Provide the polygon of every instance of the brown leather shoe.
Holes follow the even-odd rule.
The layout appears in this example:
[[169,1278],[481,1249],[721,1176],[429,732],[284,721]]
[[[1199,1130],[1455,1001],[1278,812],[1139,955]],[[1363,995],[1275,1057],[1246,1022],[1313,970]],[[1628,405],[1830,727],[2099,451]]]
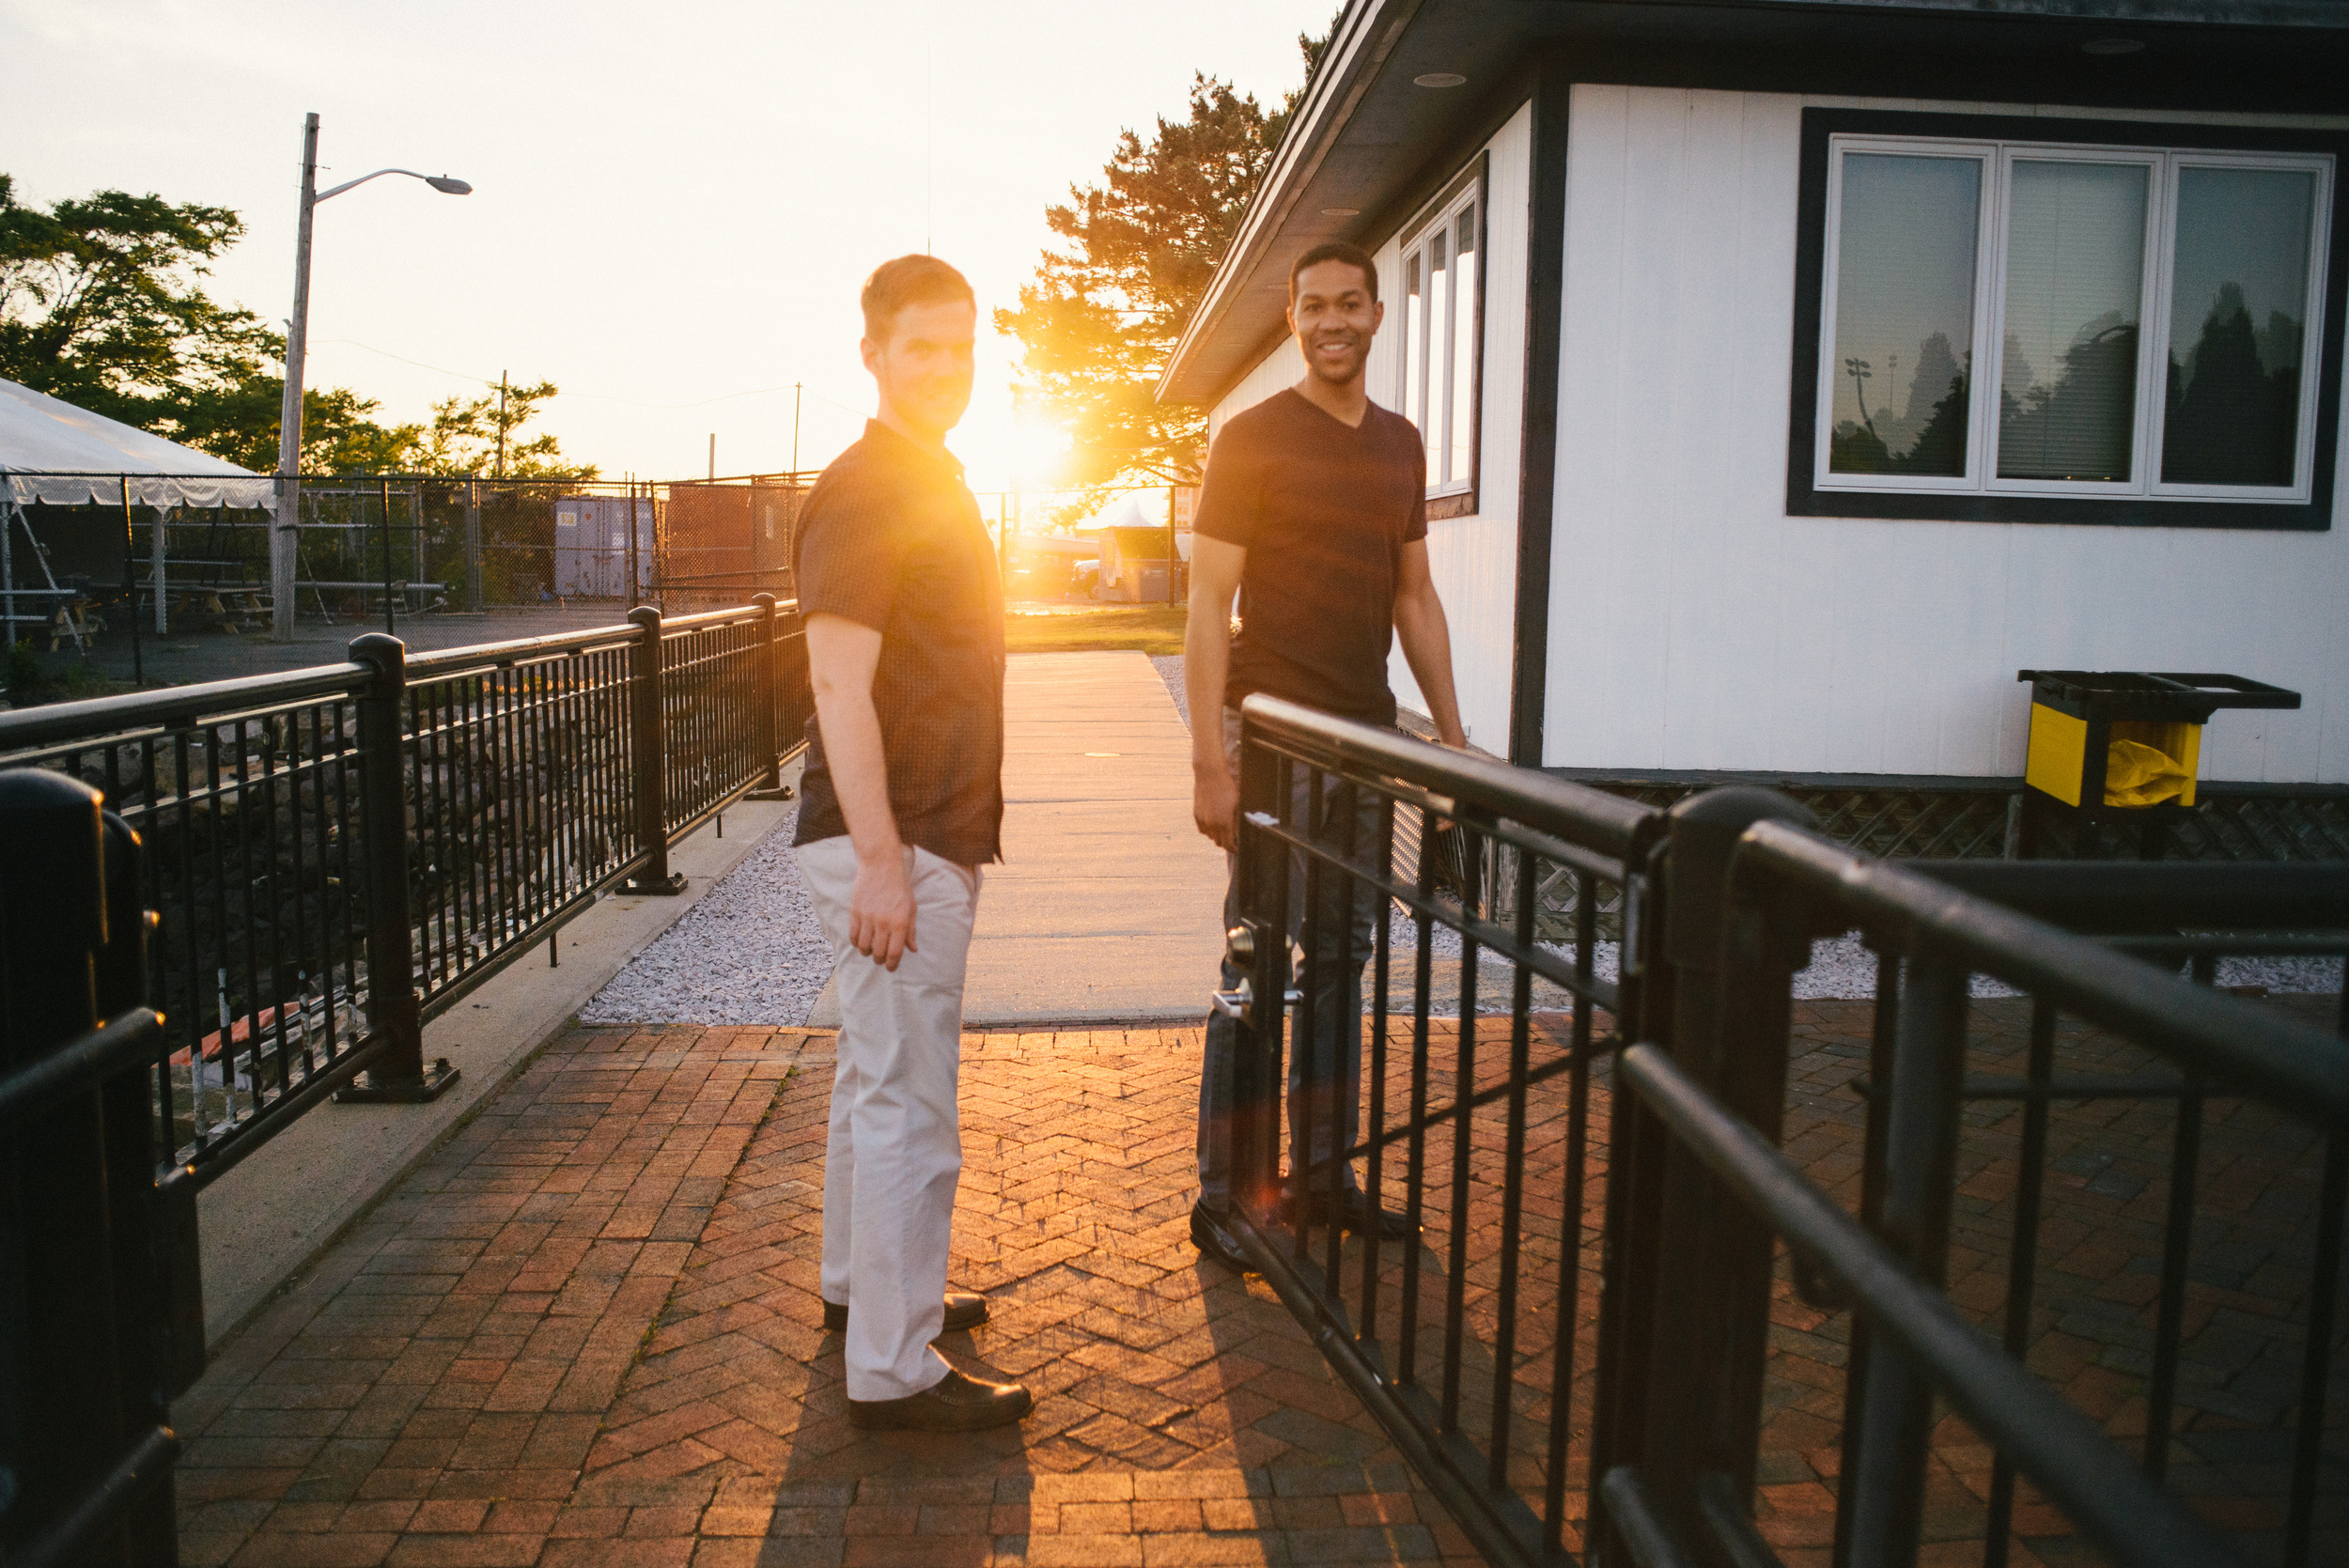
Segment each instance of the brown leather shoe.
[[848,1420],[855,1428],[952,1432],[975,1431],[1018,1421],[1033,1409],[1033,1397],[1022,1385],[995,1383],[973,1378],[951,1368],[943,1379],[929,1389],[909,1397],[879,1401],[848,1400]]
[[[989,1315],[987,1297],[976,1293],[950,1289],[944,1294],[942,1332],[966,1331],[987,1323]],[[848,1305],[825,1301],[823,1309],[823,1326],[826,1331],[844,1331],[848,1320]]]

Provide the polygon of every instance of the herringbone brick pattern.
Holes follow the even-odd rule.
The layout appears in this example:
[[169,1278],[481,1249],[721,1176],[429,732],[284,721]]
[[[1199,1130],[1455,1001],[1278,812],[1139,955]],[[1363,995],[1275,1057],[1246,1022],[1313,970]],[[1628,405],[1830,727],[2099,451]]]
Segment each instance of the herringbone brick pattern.
[[[231,1346],[181,1407],[183,1547],[189,1563],[1089,1563],[1473,1561],[1465,1545],[1264,1282],[1203,1263],[1187,1241],[1198,1031],[1102,1029],[967,1036],[962,1097],[966,1156],[953,1277],[991,1296],[993,1322],[941,1344],[960,1364],[1028,1380],[1039,1409],[1017,1429],[959,1438],[859,1433],[846,1424],[839,1336],[822,1333],[816,1292],[830,1037],[802,1031],[672,1027],[571,1031]],[[1510,1478],[1536,1500],[1558,1370],[1560,1303],[1569,1285],[1566,1545],[1582,1517],[1610,1089],[1602,1063],[1587,1085],[1584,1183],[1570,1224],[1565,1157],[1575,1078],[1557,1074],[1524,1096],[1521,1244],[1512,1264],[1501,1242],[1513,1108],[1504,1096],[1423,1140],[1425,1245],[1413,1255],[1412,1366],[1428,1400],[1455,1399],[1464,1432],[1487,1441],[1498,1384],[1510,1402]],[[2203,1138],[2170,1484],[2262,1552],[2278,1521],[2310,1288],[2318,1149],[2299,1126],[2244,1101],[2211,1100]],[[2030,1363],[2121,1441],[2141,1442],[2175,1102],[2062,1101],[2053,1110]],[[1809,1305],[1781,1278],[1775,1299],[1757,1515],[1790,1568],[1828,1560],[1850,1319]],[[1871,1003],[1798,1003],[1784,1143],[1815,1181],[1857,1208]],[[1961,1136],[1951,1295],[1994,1330],[2003,1313],[2022,1112],[2013,1102],[1977,1101]],[[1938,1427],[1927,1500],[1928,1560],[1979,1560],[1991,1454],[1953,1416]],[[1390,1126],[1420,1094],[1439,1109],[1462,1073],[1457,1022],[1433,1022],[1423,1080],[1395,1030],[1382,1082]],[[2020,1073],[2025,1004],[1987,1001],[1973,1008],[1972,1068]],[[2021,1488],[2011,1562],[2083,1560],[2063,1519]],[[2159,1065],[2133,1048],[2068,1025],[2059,1037],[2058,1072],[2140,1073]],[[1401,1368],[1406,1265],[1390,1246],[1376,1267],[1381,1352]],[[1510,1019],[1478,1021],[1467,1082],[1499,1083],[1512,1050]],[[1532,1064],[1558,1056],[1564,1022],[1542,1017],[1528,1034]],[[1339,1258],[1359,1326],[1363,1246],[1349,1240]],[[2336,1438],[2325,1491],[2349,1495],[2349,1446]],[[1392,1203],[1412,1153],[1406,1140],[1383,1171]],[[1503,1294],[1513,1294],[1515,1345],[1498,1357]],[[2342,1520],[2326,1515],[2319,1558],[2339,1557]],[[1447,1389],[1448,1327],[1457,1323],[1457,1375]],[[2349,1413],[2349,1381],[2337,1373],[2330,1409]]]
[[822,1333],[817,1282],[830,1037],[802,1032],[674,1027],[572,1031],[222,1358],[179,1412],[191,1450],[181,1475],[184,1554],[191,1564],[556,1563],[1384,1563],[1476,1560],[1268,1287],[1201,1261],[1188,1240],[1199,1032],[1118,1029],[967,1036],[962,1096],[965,1159],[953,1277],[991,1296],[992,1323],[941,1343],[953,1359],[1029,1381],[1039,1407],[1019,1428],[968,1437],[860,1433],[847,1425],[839,1335]]

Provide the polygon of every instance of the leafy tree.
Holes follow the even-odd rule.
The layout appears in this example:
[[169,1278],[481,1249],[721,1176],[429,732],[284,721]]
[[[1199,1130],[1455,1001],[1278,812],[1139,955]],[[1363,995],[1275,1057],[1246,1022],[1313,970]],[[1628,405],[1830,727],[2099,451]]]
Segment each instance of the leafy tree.
[[599,472],[595,466],[565,462],[555,436],[545,432],[525,438],[523,430],[542,404],[559,394],[555,383],[543,380],[531,386],[512,386],[471,399],[448,398],[435,404],[433,421],[413,438],[405,461],[410,472],[453,475],[474,474],[532,479],[594,479]]
[[[285,341],[252,311],[213,302],[201,286],[212,263],[244,234],[242,220],[231,210],[106,190],[42,210],[15,201],[10,177],[0,173],[0,377],[263,473],[277,466]],[[306,473],[497,473],[502,435],[505,474],[515,477],[593,478],[595,467],[564,462],[555,436],[522,431],[556,387],[542,382],[469,400],[452,398],[436,405],[430,425],[379,422],[380,402],[346,388],[305,388],[301,465]]]
[[[284,339],[252,311],[214,302],[201,286],[213,261],[244,235],[242,220],[231,210],[108,190],[56,203],[48,212],[15,201],[11,178],[0,173],[0,375],[110,418],[176,439],[249,468],[275,468],[283,379],[269,372],[284,356]],[[304,468],[333,470],[381,465],[418,427],[381,426],[370,417],[380,405],[346,389],[305,389]]]
[[[1205,410],[1159,405],[1153,396],[1159,375],[1222,257],[1302,94],[1301,87],[1271,111],[1219,79],[1195,73],[1185,118],[1159,118],[1147,144],[1131,129],[1121,132],[1101,184],[1071,188],[1071,202],[1048,208],[1045,219],[1056,241],[1044,251],[1034,280],[1020,289],[1017,307],[994,312],[995,327],[1023,344],[1021,400],[1064,423],[1073,438],[1069,478],[1093,495],[1126,479],[1194,482],[1205,458]],[[1299,36],[1308,81],[1329,41]]]

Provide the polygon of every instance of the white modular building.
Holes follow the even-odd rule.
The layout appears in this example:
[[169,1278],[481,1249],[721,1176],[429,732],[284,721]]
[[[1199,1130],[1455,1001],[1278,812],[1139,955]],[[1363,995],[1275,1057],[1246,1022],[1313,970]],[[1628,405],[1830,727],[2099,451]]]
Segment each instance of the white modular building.
[[[1317,241],[1347,240],[1375,253],[1387,314],[1369,365],[1374,398],[1412,417],[1427,445],[1431,562],[1449,613],[1470,740],[1524,765],[1611,780],[2009,781],[2024,771],[2030,668],[2227,672],[2299,691],[2298,709],[2220,714],[2203,738],[2202,776],[2274,786],[2349,784],[2349,539],[2339,479],[2348,241],[2339,183],[2349,137],[2349,7],[2304,0],[1353,0],[1159,392],[1210,407],[1210,430],[1303,373],[1283,318],[1289,263]],[[1398,652],[1392,677],[1407,707],[1421,703]]]

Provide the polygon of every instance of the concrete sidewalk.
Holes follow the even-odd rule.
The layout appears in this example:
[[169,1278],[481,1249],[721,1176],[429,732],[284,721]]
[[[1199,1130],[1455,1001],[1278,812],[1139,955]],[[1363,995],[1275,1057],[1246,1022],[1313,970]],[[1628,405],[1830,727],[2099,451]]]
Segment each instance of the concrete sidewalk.
[[[1003,862],[988,868],[968,972],[964,1018],[972,1026],[1053,1021],[1200,1017],[1221,956],[1225,858],[1192,827],[1189,730],[1145,654],[1122,651],[1019,656],[1011,660],[1006,682]],[[837,1026],[837,997],[829,987],[807,1021],[815,1027]]]

